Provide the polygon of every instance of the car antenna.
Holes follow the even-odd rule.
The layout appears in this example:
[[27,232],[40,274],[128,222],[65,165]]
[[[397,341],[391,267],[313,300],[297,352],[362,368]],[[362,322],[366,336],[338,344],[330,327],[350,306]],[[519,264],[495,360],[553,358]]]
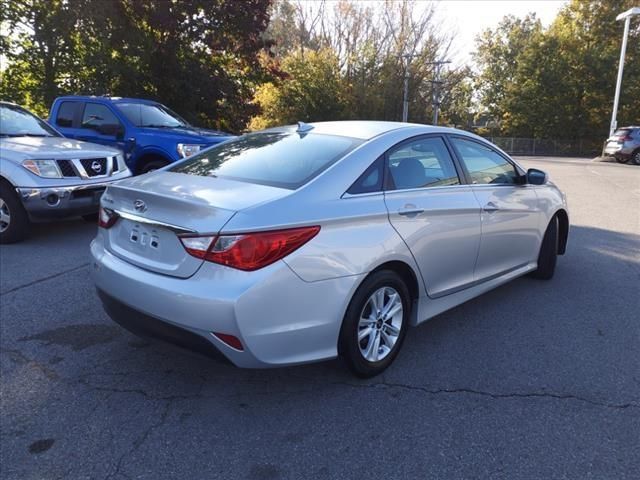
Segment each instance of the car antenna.
[[304,134],[302,133],[307,133],[314,128],[313,126],[305,123],[301,121],[297,121],[297,128],[296,132],[299,133]]

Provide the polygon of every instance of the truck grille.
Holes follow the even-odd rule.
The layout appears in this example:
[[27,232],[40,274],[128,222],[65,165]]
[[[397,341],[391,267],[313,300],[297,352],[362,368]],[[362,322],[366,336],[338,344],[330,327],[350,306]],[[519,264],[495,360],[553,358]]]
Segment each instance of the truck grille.
[[107,174],[107,158],[90,158],[88,159],[81,159],[80,161],[88,177],[102,176]]
[[78,175],[75,170],[72,164],[72,160],[57,160],[57,163],[63,177],[78,177]]

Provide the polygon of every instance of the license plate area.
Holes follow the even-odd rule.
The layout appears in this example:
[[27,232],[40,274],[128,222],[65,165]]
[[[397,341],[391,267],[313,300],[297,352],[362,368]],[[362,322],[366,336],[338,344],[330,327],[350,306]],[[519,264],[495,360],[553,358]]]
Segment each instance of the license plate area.
[[183,277],[191,276],[203,262],[188,254],[174,232],[160,226],[132,220],[124,218],[120,218],[113,227],[107,230],[109,250],[124,260],[143,268],[165,274]]

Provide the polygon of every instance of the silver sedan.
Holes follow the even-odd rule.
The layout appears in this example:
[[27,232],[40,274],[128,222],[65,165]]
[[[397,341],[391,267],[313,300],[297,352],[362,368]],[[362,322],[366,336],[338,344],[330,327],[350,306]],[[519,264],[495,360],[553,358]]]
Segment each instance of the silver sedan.
[[524,170],[502,151],[481,138],[460,130],[404,123],[355,121],[302,124],[248,134],[214,147],[158,171],[109,186],[101,201],[99,234],[92,243],[93,276],[106,311],[116,321],[132,331],[218,354],[240,367],[272,367],[319,361],[341,356],[354,373],[361,376],[377,375],[391,364],[399,352],[409,328],[525,273],[544,280],[553,277],[557,256],[565,252],[570,225],[565,195],[540,170]]

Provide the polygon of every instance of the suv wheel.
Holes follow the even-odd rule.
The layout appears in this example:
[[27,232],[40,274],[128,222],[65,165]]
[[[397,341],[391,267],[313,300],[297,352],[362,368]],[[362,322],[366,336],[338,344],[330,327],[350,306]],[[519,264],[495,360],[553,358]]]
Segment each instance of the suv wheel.
[[636,165],[640,165],[640,149],[639,149],[632,153],[632,162]]
[[18,196],[11,185],[0,180],[0,244],[14,243],[23,240],[26,236],[28,231],[29,223],[28,217]]

